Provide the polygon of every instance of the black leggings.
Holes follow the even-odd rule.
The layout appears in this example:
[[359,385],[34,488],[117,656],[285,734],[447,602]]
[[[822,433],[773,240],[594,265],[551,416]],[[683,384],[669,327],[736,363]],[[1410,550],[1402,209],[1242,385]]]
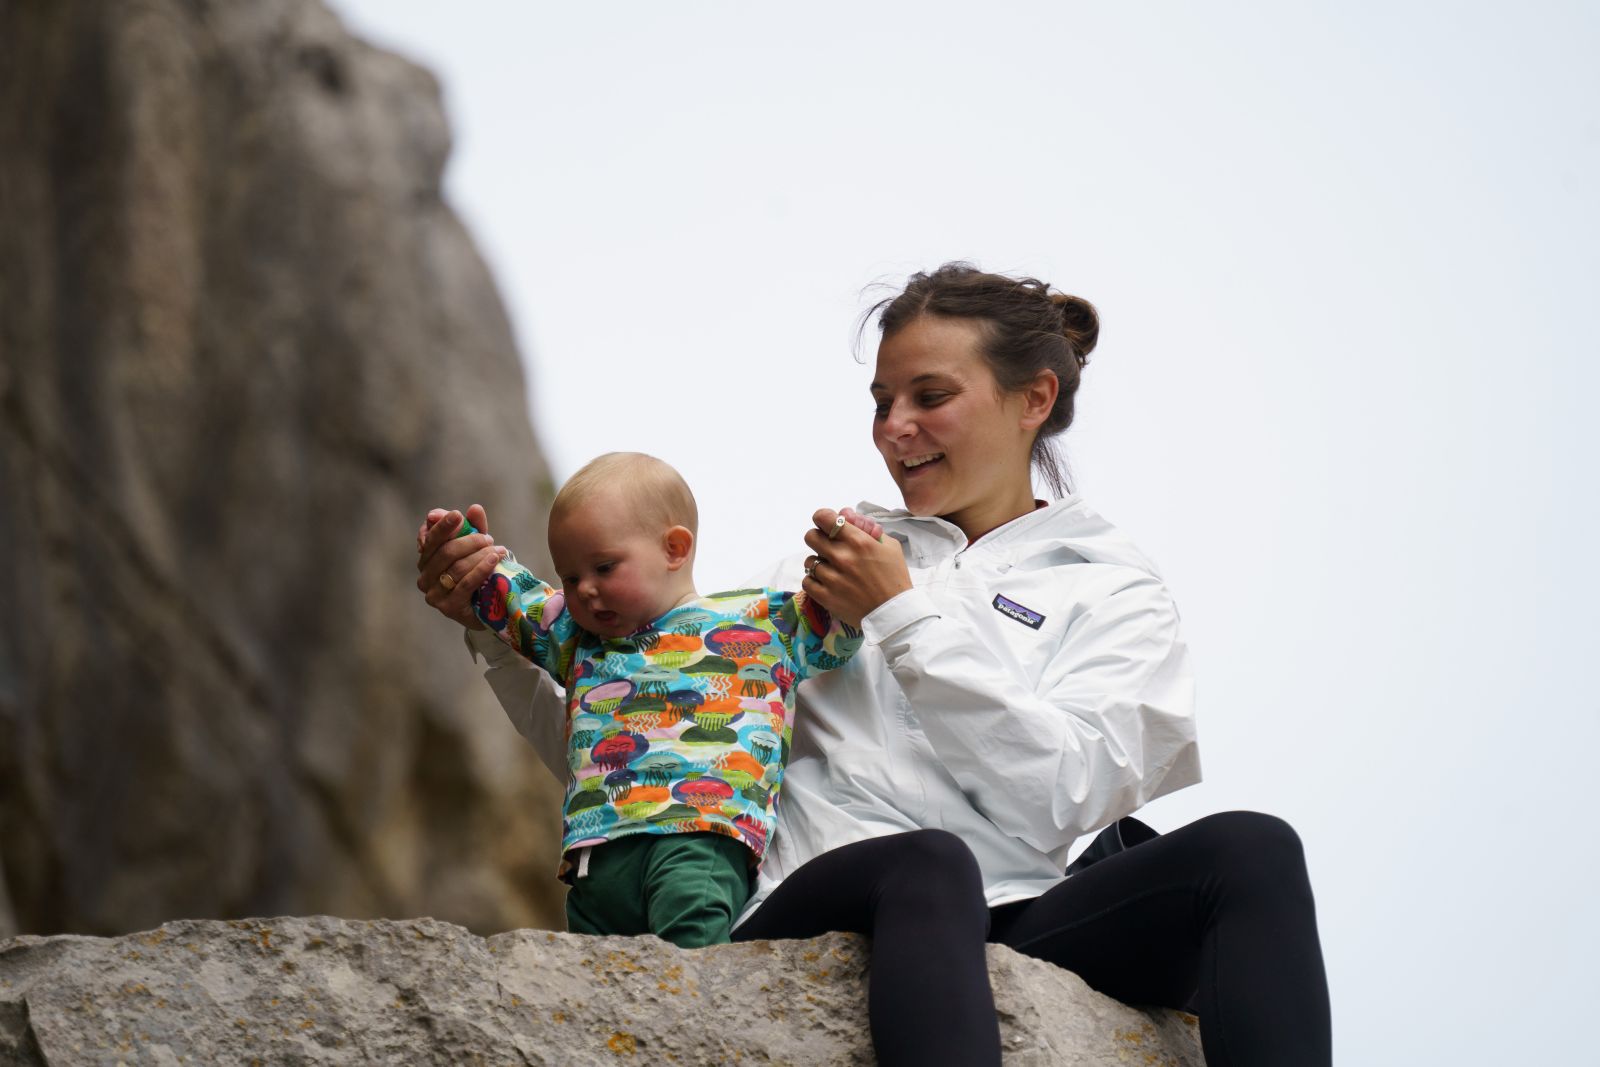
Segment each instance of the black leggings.
[[873,938],[868,995],[872,1037],[880,1064],[1000,1064],[999,1035],[984,954],[987,939],[1074,971],[1096,989],[1133,1005],[1195,1007],[1208,1067],[1331,1064],[1329,1004],[1311,893],[1298,836],[1284,821],[1248,811],[1214,815],[1096,863],[1034,899],[987,909],[977,864],[964,842],[944,830],[923,830],[860,842],[829,851],[792,873],[733,937],[737,940],[813,937],[831,930],[855,931]]

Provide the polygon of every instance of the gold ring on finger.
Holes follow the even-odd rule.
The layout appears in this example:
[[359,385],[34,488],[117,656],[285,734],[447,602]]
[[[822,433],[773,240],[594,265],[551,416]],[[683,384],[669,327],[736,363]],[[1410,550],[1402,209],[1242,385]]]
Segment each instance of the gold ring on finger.
[[447,572],[442,574],[439,579],[439,584],[448,592],[453,590],[457,584],[456,580]]

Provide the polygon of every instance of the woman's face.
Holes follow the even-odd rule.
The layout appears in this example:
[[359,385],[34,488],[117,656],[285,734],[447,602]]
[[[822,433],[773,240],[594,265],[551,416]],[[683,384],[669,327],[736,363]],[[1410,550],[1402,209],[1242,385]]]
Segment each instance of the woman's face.
[[[871,390],[875,401],[873,438],[903,496],[905,507],[915,515],[937,515],[959,526],[971,540],[1034,508],[1029,460],[1035,433],[1050,406],[1028,392],[1003,394],[980,348],[980,326],[974,321],[925,314],[882,340]],[[1054,378],[1050,375],[1049,402],[1054,400]]]

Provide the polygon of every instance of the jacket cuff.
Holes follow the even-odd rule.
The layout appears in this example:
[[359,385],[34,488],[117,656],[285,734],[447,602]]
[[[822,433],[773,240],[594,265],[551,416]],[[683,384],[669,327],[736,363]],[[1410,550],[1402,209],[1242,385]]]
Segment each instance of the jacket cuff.
[[862,621],[862,630],[867,639],[875,644],[882,643],[906,627],[923,619],[939,617],[940,613],[929,594],[922,590],[913,588],[897,595],[870,612]]
[[489,630],[475,630],[463,628],[463,640],[475,663],[481,657],[486,660],[490,668],[520,665],[524,662],[518,654]]

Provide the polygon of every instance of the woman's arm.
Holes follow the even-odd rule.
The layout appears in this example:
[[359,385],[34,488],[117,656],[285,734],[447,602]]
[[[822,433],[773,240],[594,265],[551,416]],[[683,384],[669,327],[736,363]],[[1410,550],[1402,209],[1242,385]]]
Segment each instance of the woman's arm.
[[[464,516],[481,532],[457,539],[463,516],[460,512],[432,509],[417,531],[419,586],[430,606],[467,629],[463,635],[475,661],[480,655],[489,663],[485,678],[516,729],[533,745],[539,757],[559,780],[568,774],[565,751],[565,699],[562,687],[486,629],[473,613],[472,597],[507,552],[492,543],[486,512],[480,505],[472,505]],[[451,589],[446,589],[439,578],[451,574]]]
[[[936,754],[978,810],[1005,832],[1047,852],[1131,812],[1156,797],[1200,779],[1193,721],[1193,685],[1187,650],[1179,635],[1177,611],[1161,581],[1148,575],[1115,569],[1096,577],[1105,584],[1090,607],[1072,620],[1036,686],[1019,679],[984,641],[1005,635],[979,635],[969,624],[943,617],[929,594],[913,589],[880,606],[862,622],[867,636],[879,646]],[[995,625],[1018,625],[996,613]]]
[[536,667],[497,638],[483,631],[465,633],[467,646],[476,660],[480,656],[487,664],[485,678],[515,729],[532,745],[541,760],[558,780],[565,781],[569,773],[565,735],[566,713],[564,691],[548,673]]

